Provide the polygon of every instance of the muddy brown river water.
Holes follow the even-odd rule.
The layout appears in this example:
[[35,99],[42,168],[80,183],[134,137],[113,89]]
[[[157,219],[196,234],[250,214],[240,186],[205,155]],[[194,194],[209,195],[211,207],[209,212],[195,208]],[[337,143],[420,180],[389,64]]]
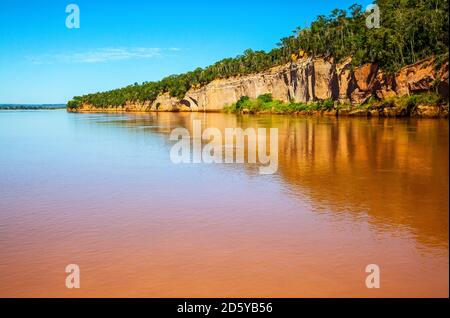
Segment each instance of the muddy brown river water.
[[[0,297],[7,297],[272,297],[407,297],[426,296],[449,297],[448,215],[449,157],[448,120],[332,118],[306,118],[283,116],[239,116],[222,114],[166,113],[142,114],[69,114],[64,111],[0,111]],[[173,128],[184,127],[191,131],[193,119],[201,119],[203,127],[227,128],[278,127],[279,157],[278,171],[271,175],[259,175],[257,164],[175,164],[168,158],[172,143],[168,137]],[[67,289],[65,267],[69,264],[78,264],[80,269],[80,289]],[[365,284],[367,264],[378,264],[381,284],[379,289],[368,289]]]

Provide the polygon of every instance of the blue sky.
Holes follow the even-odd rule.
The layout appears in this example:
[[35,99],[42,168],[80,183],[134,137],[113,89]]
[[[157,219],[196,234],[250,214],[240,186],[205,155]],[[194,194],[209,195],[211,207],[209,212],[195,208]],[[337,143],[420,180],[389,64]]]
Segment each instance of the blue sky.
[[[327,14],[334,8],[347,8],[354,2],[367,5],[372,1],[360,0],[342,1],[322,0],[311,1],[301,0],[270,1],[266,0],[191,1],[95,0],[1,0],[0,5],[0,103],[64,103],[76,95],[116,88],[137,82],[158,80],[165,76],[206,66],[226,57],[233,57],[242,53],[246,48],[269,50],[274,47],[280,38],[288,35],[298,26],[305,26],[320,14]],[[80,7],[80,29],[68,29],[65,24],[66,16],[65,7],[73,2]]]

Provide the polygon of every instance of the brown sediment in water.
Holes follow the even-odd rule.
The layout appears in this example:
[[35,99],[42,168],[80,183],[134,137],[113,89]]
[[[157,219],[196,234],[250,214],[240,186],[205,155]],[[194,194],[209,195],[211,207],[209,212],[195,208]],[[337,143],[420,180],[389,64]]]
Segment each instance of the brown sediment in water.
[[[241,116],[218,114],[157,112],[142,114],[86,115],[70,116],[69,132],[76,125],[76,143],[70,147],[71,170],[61,170],[56,166],[46,174],[44,183],[39,176],[30,180],[28,189],[18,201],[14,191],[17,181],[13,176],[21,171],[37,174],[26,161],[16,160],[6,179],[11,185],[0,193],[0,240],[2,244],[0,251],[0,296],[99,297],[353,297],[448,297],[448,121],[442,120],[273,116],[267,115]],[[168,153],[169,149],[150,141],[158,135],[165,141],[172,128],[183,127],[191,131],[194,118],[202,120],[203,127],[227,128],[238,127],[276,127],[279,131],[279,169],[277,175],[261,177],[254,165],[173,166],[158,162],[156,150]],[[65,266],[71,262],[81,266],[81,290],[65,289]],[[365,287],[365,265],[376,263],[381,267],[381,290],[371,290]],[[23,140],[16,148],[26,159],[31,154]],[[86,148],[77,149],[82,143],[91,143]]]

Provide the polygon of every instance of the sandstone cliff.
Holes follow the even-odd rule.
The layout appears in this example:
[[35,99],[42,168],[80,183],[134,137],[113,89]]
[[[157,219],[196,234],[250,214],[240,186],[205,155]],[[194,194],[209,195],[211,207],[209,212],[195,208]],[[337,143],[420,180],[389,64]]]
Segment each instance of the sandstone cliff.
[[98,109],[89,105],[84,105],[77,111],[221,111],[224,106],[237,102],[241,96],[255,98],[262,94],[271,93],[274,99],[285,101],[308,102],[330,99],[334,100],[338,103],[357,105],[364,103],[369,97],[376,96],[381,99],[394,96],[402,96],[421,92],[434,90],[444,96],[448,97],[449,83],[449,66],[448,59],[439,67],[433,57],[403,68],[396,74],[387,74],[375,64],[368,64],[358,67],[352,67],[350,58],[340,63],[335,63],[332,59],[314,58],[305,58],[294,62],[273,68],[264,72],[246,76],[215,80],[202,88],[189,90],[182,100],[172,97],[167,93],[159,96],[154,102],[136,103],[128,103],[122,107],[114,107]]

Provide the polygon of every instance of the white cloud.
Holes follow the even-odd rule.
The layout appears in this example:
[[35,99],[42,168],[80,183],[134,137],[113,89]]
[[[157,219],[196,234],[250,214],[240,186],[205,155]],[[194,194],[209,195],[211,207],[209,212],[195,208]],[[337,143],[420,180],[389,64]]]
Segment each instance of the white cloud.
[[159,57],[163,56],[166,51],[174,52],[175,51],[180,51],[180,48],[171,48],[167,49],[161,48],[154,48],[137,47],[133,48],[98,48],[83,52],[69,52],[54,54],[46,54],[39,56],[35,56],[27,58],[34,64],[65,63],[97,63],[125,60],[138,59],[146,59]]

